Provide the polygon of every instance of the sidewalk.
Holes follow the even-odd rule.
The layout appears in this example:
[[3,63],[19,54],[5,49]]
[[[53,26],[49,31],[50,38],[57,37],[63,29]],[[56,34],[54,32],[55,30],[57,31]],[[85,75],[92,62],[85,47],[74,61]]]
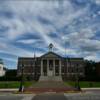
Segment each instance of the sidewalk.
[[80,88],[83,90],[100,90],[100,88]]
[[82,91],[87,92],[89,92],[92,93],[90,92],[95,93],[100,93],[100,88],[82,88]]
[[8,88],[6,89],[0,89],[0,92],[15,92],[19,90],[18,88],[12,88],[14,89]]
[[[14,89],[8,88],[6,89],[0,89],[0,92],[15,92],[19,90],[18,88],[12,88]],[[80,88],[84,91],[100,91],[100,88]]]

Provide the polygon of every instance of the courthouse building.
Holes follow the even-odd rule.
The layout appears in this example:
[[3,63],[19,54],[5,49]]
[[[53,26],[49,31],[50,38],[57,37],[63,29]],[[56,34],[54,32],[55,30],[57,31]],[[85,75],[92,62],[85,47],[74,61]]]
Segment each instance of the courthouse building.
[[30,57],[32,58],[28,57],[19,57],[18,59],[17,70],[17,74],[20,75],[21,75],[23,69],[23,74],[26,76],[33,77],[34,79],[36,78],[40,80],[45,80],[43,79],[47,80],[47,77],[52,77],[52,80],[54,76],[57,81],[57,77],[59,81],[60,80],[62,79],[60,78],[65,79],[72,79],[76,77],[77,74],[79,77],[83,77],[84,76],[84,72],[85,62],[83,58],[73,58],[63,57],[57,54],[52,51],[50,51],[45,54],[39,57],[32,57],[34,58]]

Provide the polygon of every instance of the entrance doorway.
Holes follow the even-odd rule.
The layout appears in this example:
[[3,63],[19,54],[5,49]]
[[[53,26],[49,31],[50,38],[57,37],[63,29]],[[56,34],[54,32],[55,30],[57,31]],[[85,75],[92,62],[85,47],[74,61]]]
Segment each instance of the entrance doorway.
[[48,72],[48,76],[53,76],[53,60],[49,60],[49,65]]

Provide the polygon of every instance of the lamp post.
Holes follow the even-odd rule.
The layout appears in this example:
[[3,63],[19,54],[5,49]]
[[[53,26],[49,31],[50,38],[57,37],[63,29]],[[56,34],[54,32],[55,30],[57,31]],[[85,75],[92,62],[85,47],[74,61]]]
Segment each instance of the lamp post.
[[75,87],[79,92],[81,90],[79,82],[79,75],[78,64],[76,66],[76,82]]
[[66,58],[68,59],[69,67],[67,65],[67,77],[69,77],[68,74],[68,70],[70,66],[71,69],[71,62],[70,58]]
[[23,75],[24,65],[22,63],[21,68],[21,78],[20,83],[19,92],[23,92],[23,86],[24,88],[23,81],[24,83],[23,79]]
[[34,76],[36,81],[37,79],[37,67],[36,69],[37,66],[36,61],[36,57],[34,57]]

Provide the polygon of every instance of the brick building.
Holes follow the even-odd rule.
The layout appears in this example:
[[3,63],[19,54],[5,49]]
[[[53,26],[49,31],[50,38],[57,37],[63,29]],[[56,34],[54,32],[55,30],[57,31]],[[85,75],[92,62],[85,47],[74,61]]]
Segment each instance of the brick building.
[[66,58],[59,55],[51,51],[48,52],[45,54],[39,57],[32,58],[28,57],[20,57],[18,58],[17,73],[19,75],[21,75],[22,69],[23,67],[23,72],[25,76],[27,76],[39,79],[41,80],[45,78],[46,80],[46,77],[56,77],[56,80],[59,75],[59,78],[66,79],[72,79],[76,77],[77,74],[79,77],[83,77],[84,75],[84,70],[85,62],[83,58]]

